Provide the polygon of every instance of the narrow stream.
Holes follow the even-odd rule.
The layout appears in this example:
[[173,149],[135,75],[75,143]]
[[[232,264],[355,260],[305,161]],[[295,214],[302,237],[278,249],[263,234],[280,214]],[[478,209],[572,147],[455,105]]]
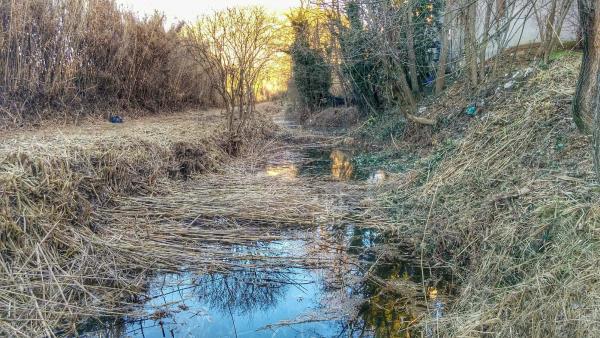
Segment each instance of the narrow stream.
[[[145,299],[141,299],[140,310],[144,316],[112,318],[99,323],[92,323],[81,331],[83,337],[145,337],[150,338],[177,337],[406,337],[415,332],[409,329],[426,311],[440,317],[443,313],[444,302],[437,297],[438,288],[430,287],[425,297],[420,283],[423,271],[406,262],[397,262],[373,266],[378,259],[376,245],[385,241],[384,236],[376,231],[347,224],[343,226],[321,226],[308,230],[288,230],[283,241],[258,242],[248,246],[222,246],[230,251],[233,270],[203,275],[191,272],[162,274],[152,278]],[[386,178],[377,169],[366,175],[352,163],[352,152],[340,149],[310,149],[302,153],[284,152],[273,158],[264,169],[265,175],[296,179],[310,177],[328,180],[354,180],[377,184]],[[403,296],[380,292],[386,287],[380,283],[384,280],[401,285],[407,284]],[[271,264],[267,262],[277,261],[281,264]]]

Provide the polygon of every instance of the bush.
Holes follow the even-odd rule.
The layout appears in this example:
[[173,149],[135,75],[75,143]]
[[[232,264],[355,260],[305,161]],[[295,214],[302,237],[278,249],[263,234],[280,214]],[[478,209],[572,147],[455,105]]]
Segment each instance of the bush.
[[207,91],[203,91],[205,80],[200,69],[187,58],[183,49],[185,45],[177,25],[165,30],[163,17],[158,14],[142,19],[129,12],[120,10],[113,0],[56,1],[34,0],[11,1],[0,0],[0,102],[0,118],[6,122],[20,123],[31,119],[48,117],[49,111],[62,111],[71,116],[90,108],[112,108],[141,109],[151,111],[179,109],[186,105],[197,105],[205,103],[208,98]]

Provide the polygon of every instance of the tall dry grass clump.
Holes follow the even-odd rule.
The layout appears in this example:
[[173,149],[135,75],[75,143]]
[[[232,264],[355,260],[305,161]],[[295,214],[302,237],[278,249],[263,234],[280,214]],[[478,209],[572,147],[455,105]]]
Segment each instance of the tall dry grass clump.
[[58,0],[54,1],[36,0],[0,0],[0,118],[3,122],[20,123],[27,120],[45,118],[52,112],[60,112],[69,120],[94,108],[109,109],[140,109],[151,112],[179,109],[185,106],[206,104],[210,97],[206,79],[197,63],[187,57],[184,38],[179,34],[181,26],[174,26],[166,30],[163,16],[157,14],[141,19],[129,12],[120,9],[113,0]]
[[470,120],[464,137],[445,141],[426,162],[426,170],[413,172],[394,196],[402,228],[413,237],[419,238],[415,251],[426,259],[432,257],[442,266],[450,266],[460,286],[456,300],[447,310],[443,318],[426,323],[435,327],[440,334],[450,336],[549,337],[584,337],[599,336],[600,302],[600,232],[600,189],[593,179],[589,140],[578,133],[570,115],[570,103],[574,93],[579,63],[579,56],[569,56],[556,62],[547,70],[539,70],[529,79],[508,90],[501,87],[486,98],[487,107],[479,118]]

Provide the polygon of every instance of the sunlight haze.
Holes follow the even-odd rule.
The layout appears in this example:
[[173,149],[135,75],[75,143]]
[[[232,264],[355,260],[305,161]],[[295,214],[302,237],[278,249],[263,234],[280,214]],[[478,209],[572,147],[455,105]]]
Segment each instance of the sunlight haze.
[[177,20],[192,21],[202,14],[206,14],[229,7],[241,6],[261,6],[270,11],[278,12],[282,12],[298,5],[299,0],[265,0],[261,1],[257,0],[213,0],[211,1],[203,0],[117,0],[118,3],[142,15],[151,14],[156,10],[165,14],[170,23]]

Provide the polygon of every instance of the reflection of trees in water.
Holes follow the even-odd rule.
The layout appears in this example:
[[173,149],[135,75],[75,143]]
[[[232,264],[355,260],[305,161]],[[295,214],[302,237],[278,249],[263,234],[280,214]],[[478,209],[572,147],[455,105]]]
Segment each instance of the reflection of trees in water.
[[[358,332],[360,336],[365,336],[379,338],[411,337],[415,333],[419,333],[412,327],[417,323],[417,319],[425,310],[419,303],[418,288],[405,293],[387,289],[381,283],[382,279],[369,279],[362,286],[361,290],[366,300],[360,308],[357,318],[349,324],[351,333],[350,336],[356,336]],[[410,278],[406,270],[399,266],[395,266],[384,273],[380,271],[374,271],[382,276],[380,278],[385,278],[385,282],[406,281]]]
[[350,155],[342,151],[338,150],[333,150],[330,155],[331,163],[331,172],[332,176],[336,179],[343,180],[347,180],[351,178],[353,173],[353,168]]
[[[166,290],[176,282],[182,289],[173,292],[182,293],[182,299],[192,296],[203,306],[222,313],[225,317],[236,315],[242,316],[271,310],[277,307],[291,288],[302,287],[303,283],[315,282],[308,271],[301,268],[302,264],[296,258],[298,247],[303,245],[300,251],[307,257],[320,257],[313,267],[318,269],[322,308],[314,315],[332,319],[340,330],[340,336],[359,337],[405,337],[413,334],[416,321],[424,312],[422,289],[420,283],[418,289],[404,289],[405,285],[415,285],[414,281],[420,280],[421,271],[410,264],[399,262],[388,263],[373,259],[376,254],[375,246],[388,240],[377,230],[352,226],[319,226],[311,235],[312,240],[287,243],[256,243],[252,246],[234,246],[228,249],[232,252],[230,263],[238,267],[236,271],[191,277],[187,274],[176,280],[166,280]],[[353,307],[359,299],[368,299],[355,314],[340,316],[335,309]],[[376,278],[362,279],[366,271]],[[319,336],[318,332],[302,332],[310,336]],[[294,265],[298,268],[285,268]],[[118,337],[119,333],[111,335]]]
[[355,255],[360,256],[368,255],[370,251],[374,248],[376,244],[382,243],[382,236],[376,230],[369,228],[365,228],[358,226],[352,226],[351,229],[352,233],[349,242],[348,249],[348,253]]
[[[127,337],[126,325],[127,323],[125,319],[121,317],[110,317],[106,318],[93,318],[85,322],[78,327],[79,334],[87,338],[94,338]],[[64,332],[54,332],[59,336],[63,336]]]
[[292,271],[242,269],[226,274],[214,274],[198,277],[195,282],[194,294],[198,296],[200,300],[212,308],[227,313],[231,312],[240,315],[251,313],[258,310],[264,311],[276,306],[279,300],[285,295],[287,288],[291,285],[298,283]]

